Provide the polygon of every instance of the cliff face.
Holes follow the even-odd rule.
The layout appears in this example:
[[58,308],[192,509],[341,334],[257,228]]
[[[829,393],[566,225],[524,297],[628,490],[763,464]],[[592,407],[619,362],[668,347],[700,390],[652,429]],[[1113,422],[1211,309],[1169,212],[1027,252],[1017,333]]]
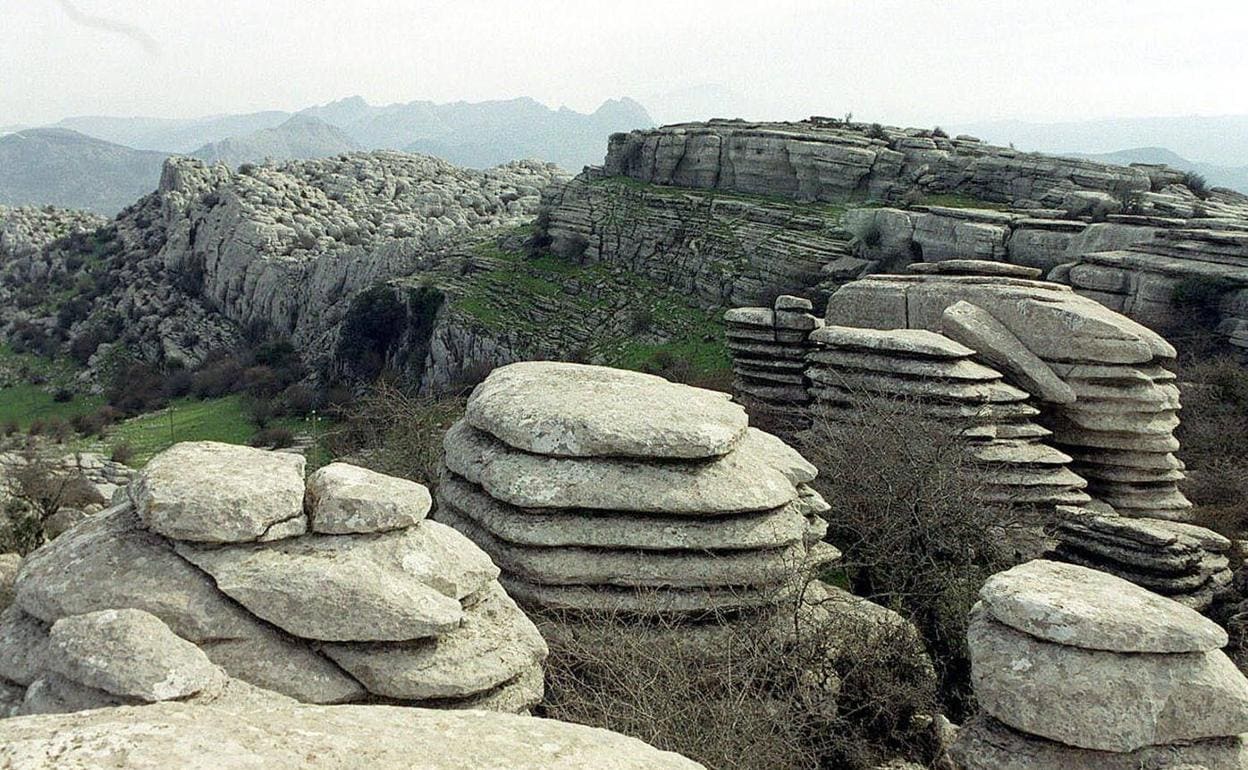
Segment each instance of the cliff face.
[[675,125],[611,136],[604,172],[657,184],[783,196],[801,200],[837,202],[855,194],[880,200],[894,199],[913,189],[930,194],[961,194],[1022,208],[1071,207],[1088,193],[1121,195],[1150,189],[1150,174],[1136,168],[1022,152],[983,143],[971,137],[946,138],[920,129],[899,129],[814,120],[801,123],[750,123],[730,121]]

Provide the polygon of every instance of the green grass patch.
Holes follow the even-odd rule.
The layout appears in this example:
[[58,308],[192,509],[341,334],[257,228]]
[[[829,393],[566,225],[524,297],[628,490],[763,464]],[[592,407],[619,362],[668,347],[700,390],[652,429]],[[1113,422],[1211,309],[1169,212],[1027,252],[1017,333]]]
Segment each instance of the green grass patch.
[[30,428],[31,424],[37,420],[44,421],[59,419],[68,420],[79,415],[93,412],[105,404],[102,396],[75,396],[72,400],[64,402],[56,402],[53,395],[46,387],[27,384],[20,384],[0,389],[0,425],[15,423],[24,431]]

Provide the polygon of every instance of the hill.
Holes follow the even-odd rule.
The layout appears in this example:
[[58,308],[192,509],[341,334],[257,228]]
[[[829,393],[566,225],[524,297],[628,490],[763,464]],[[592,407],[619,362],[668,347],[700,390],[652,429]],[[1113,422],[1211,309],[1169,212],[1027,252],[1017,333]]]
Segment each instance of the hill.
[[0,137],[0,205],[52,205],[89,210],[104,214],[114,214],[152,189],[159,179],[166,153],[137,150],[65,129],[43,128],[20,131]]
[[207,144],[194,151],[191,155],[209,162],[222,161],[233,167],[245,162],[258,162],[266,160],[310,159],[331,156],[359,149],[359,145],[341,130],[311,115],[298,114],[276,127],[263,129],[244,135]]

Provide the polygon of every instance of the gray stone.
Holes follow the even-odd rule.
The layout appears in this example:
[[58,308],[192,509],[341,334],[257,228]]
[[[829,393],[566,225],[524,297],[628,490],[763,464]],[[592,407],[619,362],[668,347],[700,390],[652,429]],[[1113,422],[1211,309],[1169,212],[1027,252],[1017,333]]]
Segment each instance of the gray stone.
[[177,545],[178,553],[214,577],[217,588],[258,616],[299,637],[329,641],[400,641],[437,635],[455,627],[462,619],[461,599],[481,589],[497,577],[498,571],[486,556],[468,540],[447,526],[428,520],[408,529],[370,535],[311,535],[270,544],[244,544],[225,546]]
[[497,583],[485,589],[481,600],[465,611],[462,625],[434,639],[397,643],[348,644],[332,643],[323,646],[326,654],[375,694],[403,700],[420,700],[469,697],[500,686],[541,662],[547,654],[546,644],[536,628]]
[[794,464],[787,451],[776,457],[776,445],[759,431],[750,430],[735,450],[724,457],[699,461],[644,462],[639,460],[598,458],[551,458],[521,452],[460,421],[445,436],[446,464],[451,471],[484,488],[494,498],[525,508],[586,508],[688,515],[711,515],[766,510],[784,506],[795,498],[794,482],[784,472]]
[[813,303],[808,299],[801,297],[790,295],[781,295],[775,299],[774,306],[775,310],[780,311],[792,311],[809,312],[813,310]]
[[52,669],[75,682],[120,696],[152,702],[187,697],[207,688],[223,685],[226,675],[195,645],[177,636],[158,618],[141,610],[124,609],[102,611],[59,619],[50,629],[49,659]]
[[507,767],[512,770],[695,770],[701,766],[678,755],[656,750],[638,740],[600,729],[549,720],[480,711],[445,711],[377,706],[312,707],[263,701],[220,707],[171,703],[61,715],[16,718],[0,721],[0,765],[35,770],[124,766],[133,770],[164,770],[171,767],[208,767],[232,770],[251,768],[294,770],[310,766],[335,770],[366,767],[372,770],[461,770],[465,768]]
[[976,351],[935,332],[918,329],[898,329],[880,330],[868,328],[829,325],[813,332],[809,339],[813,342],[835,348],[876,352],[901,353],[917,357],[958,359],[971,357]]
[[369,533],[409,527],[426,517],[433,503],[428,488],[415,482],[384,475],[358,466],[335,462],[320,468],[308,478],[305,497],[305,504],[313,532],[328,534]]
[[1225,646],[1229,640],[1223,629],[1198,613],[1112,575],[1078,566],[1036,559],[990,577],[979,592],[984,607],[996,621],[1036,637],[1063,645],[1128,653],[1180,653],[1213,651]]
[[499,539],[520,545],[546,547],[576,546],[590,548],[659,550],[747,549],[787,545],[801,540],[806,527],[805,519],[796,509],[796,503],[774,510],[708,519],[656,515],[640,516],[617,511],[522,509],[493,499],[480,488],[449,473],[438,485],[439,504],[453,509]]
[[995,261],[967,259],[943,259],[939,261],[913,263],[907,266],[907,271],[916,274],[990,275],[1028,279],[1039,279],[1043,272],[1038,268]]
[[806,558],[806,548],[801,542],[784,548],[719,553],[705,552],[606,550],[564,547],[560,548],[542,548],[514,545],[494,537],[465,517],[457,517],[452,507],[438,512],[439,519],[459,529],[486,551],[511,576],[545,585],[576,586],[612,585],[622,588],[704,588],[721,589],[781,585],[801,572]]
[[17,605],[12,605],[0,612],[0,679],[27,686],[40,677],[48,668],[48,625],[23,611]]
[[996,381],[1003,379],[1001,373],[987,366],[968,359],[934,359],[908,358],[894,354],[878,354],[836,349],[812,351],[807,357],[808,361],[837,369],[861,370],[934,379],[962,380],[975,382]]
[[179,540],[205,542],[230,542],[253,541],[263,537],[270,527],[303,516],[304,478],[305,459],[299,454],[273,452],[214,442],[183,442],[153,457],[131,485],[130,492],[140,518],[154,532]]
[[1177,745],[1151,746],[1127,753],[1116,753],[1075,748],[1060,743],[1025,735],[981,714],[973,718],[960,729],[950,752],[953,758],[963,770],[1180,770],[1184,767],[1201,768],[1205,770],[1241,770],[1248,765],[1248,746],[1240,736],[1206,740]]
[[140,700],[117,695],[79,683],[53,672],[46,672],[27,688],[22,703],[17,710],[17,716],[67,713],[137,704]]
[[987,311],[968,302],[960,301],[945,309],[941,323],[941,330],[945,335],[974,349],[980,358],[1006,374],[1013,382],[1041,400],[1051,403],[1066,404],[1075,401],[1075,392],[1048,365],[1032,352],[1011,332]]
[[537,454],[568,457],[619,456],[651,458],[704,458],[725,455],[743,439],[748,421],[743,407],[731,402],[727,394],[671,383],[657,376],[604,367],[554,362],[522,362],[495,369],[468,399],[466,422],[514,447]]
[[1153,745],[1235,735],[1248,730],[1248,681],[1222,651],[1174,654],[1122,653],[1062,646],[1014,630],[993,620],[980,605],[972,614],[968,632],[973,684],[978,701],[985,712],[1017,730],[1081,748],[1124,753]]

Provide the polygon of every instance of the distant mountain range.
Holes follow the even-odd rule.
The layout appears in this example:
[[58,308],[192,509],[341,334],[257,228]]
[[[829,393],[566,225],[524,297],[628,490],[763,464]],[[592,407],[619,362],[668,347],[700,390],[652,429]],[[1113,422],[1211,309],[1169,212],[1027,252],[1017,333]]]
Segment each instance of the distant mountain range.
[[52,205],[89,210],[104,214],[115,213],[155,188],[167,153],[138,150],[61,128],[34,128],[0,136],[0,205]]
[[607,101],[593,113],[583,114],[565,108],[551,109],[530,98],[472,103],[437,104],[426,100],[375,107],[358,96],[295,112],[273,111],[183,119],[88,116],[69,118],[47,128],[0,132],[0,202],[11,205],[52,203],[112,214],[157,186],[161,161],[172,153],[231,164],[331,156],[355,150],[390,149],[431,154],[462,166],[484,168],[514,160],[534,158],[553,162],[572,172],[602,161],[610,133],[654,126],[644,107],[628,98]]

